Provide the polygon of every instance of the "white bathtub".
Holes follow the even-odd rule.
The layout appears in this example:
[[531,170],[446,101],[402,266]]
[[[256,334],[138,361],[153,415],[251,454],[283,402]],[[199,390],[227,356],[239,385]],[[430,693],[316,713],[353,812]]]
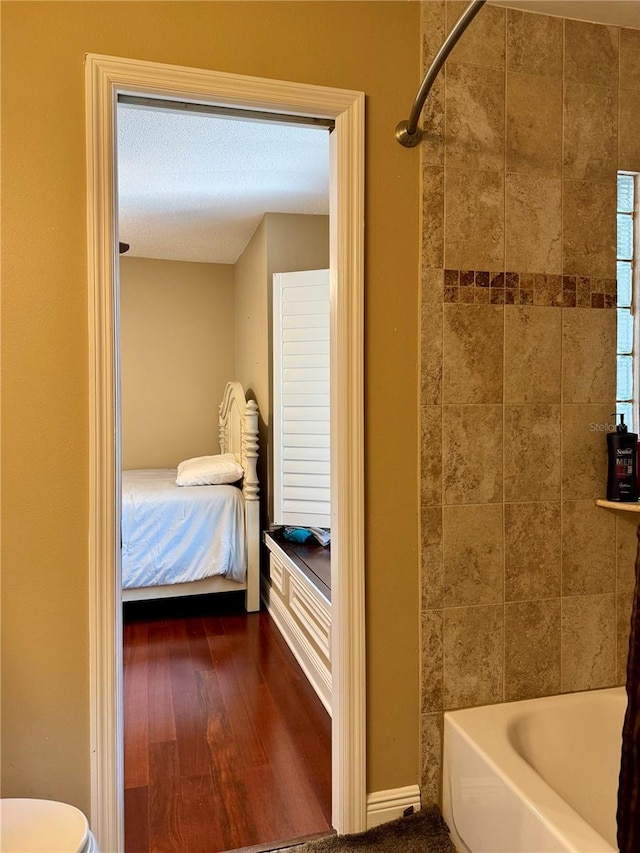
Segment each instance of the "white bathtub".
[[550,853],[554,851],[574,851],[578,853],[603,853],[617,850],[615,817],[622,727],[626,703],[625,688],[614,688],[449,712],[444,715],[443,813],[459,853]]

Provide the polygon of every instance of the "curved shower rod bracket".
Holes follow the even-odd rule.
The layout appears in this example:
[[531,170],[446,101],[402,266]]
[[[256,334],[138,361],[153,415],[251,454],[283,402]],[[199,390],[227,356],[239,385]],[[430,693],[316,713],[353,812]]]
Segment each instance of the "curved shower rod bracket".
[[395,135],[399,143],[405,147],[415,147],[422,140],[422,131],[418,126],[419,119],[427,97],[440,70],[454,47],[470,23],[487,0],[473,0],[470,4],[450,32],[437,53],[423,80],[415,100],[408,120],[402,121],[396,126]]

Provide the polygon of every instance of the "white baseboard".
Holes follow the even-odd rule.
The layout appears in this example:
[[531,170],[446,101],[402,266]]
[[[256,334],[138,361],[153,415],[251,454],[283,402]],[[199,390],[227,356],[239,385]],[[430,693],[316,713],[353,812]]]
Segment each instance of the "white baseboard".
[[418,784],[399,788],[374,792],[367,795],[367,829],[386,822],[402,817],[406,809],[413,807],[414,811],[418,811],[421,807],[421,797]]

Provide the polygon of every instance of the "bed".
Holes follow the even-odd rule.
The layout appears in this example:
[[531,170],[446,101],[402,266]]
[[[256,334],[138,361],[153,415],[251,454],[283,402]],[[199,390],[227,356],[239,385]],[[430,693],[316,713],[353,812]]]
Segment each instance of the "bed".
[[177,486],[175,469],[150,469],[122,472],[122,601],[131,601],[244,590],[246,611],[257,611],[260,606],[260,571],[259,489],[257,475],[258,441],[258,409],[255,401],[247,400],[242,386],[236,382],[228,382],[219,409],[220,454],[233,454],[242,469],[242,478],[237,484]]

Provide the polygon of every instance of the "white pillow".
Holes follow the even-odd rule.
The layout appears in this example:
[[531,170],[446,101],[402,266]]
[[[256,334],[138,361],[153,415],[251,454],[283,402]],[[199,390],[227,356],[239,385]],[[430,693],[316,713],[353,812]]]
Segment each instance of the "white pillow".
[[244,472],[233,453],[197,457],[185,460],[178,464],[176,482],[178,486],[211,485],[233,483],[242,478]]

